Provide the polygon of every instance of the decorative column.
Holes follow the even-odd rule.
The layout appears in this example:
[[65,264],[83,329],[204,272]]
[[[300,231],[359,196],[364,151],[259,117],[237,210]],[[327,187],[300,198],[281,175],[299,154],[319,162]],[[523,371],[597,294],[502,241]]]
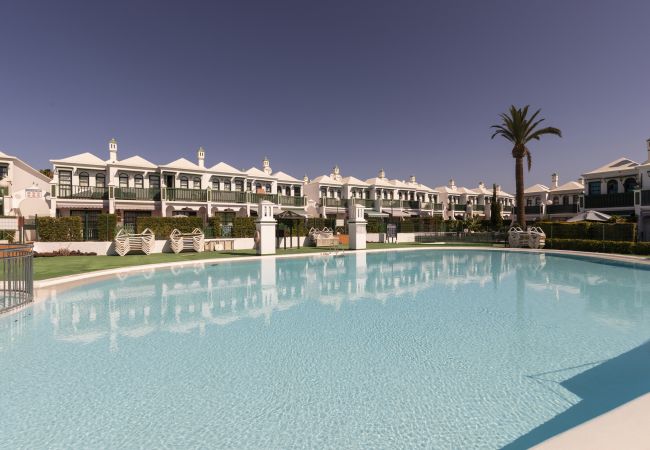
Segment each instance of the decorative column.
[[350,220],[348,220],[349,242],[350,249],[356,250],[359,249],[366,249],[366,228],[367,222],[364,217],[364,207],[360,204],[351,204],[349,207],[349,214]]
[[257,254],[260,255],[275,254],[276,225],[276,221],[273,216],[273,203],[265,200],[260,200],[258,207],[258,219],[256,222],[256,232],[255,241]]

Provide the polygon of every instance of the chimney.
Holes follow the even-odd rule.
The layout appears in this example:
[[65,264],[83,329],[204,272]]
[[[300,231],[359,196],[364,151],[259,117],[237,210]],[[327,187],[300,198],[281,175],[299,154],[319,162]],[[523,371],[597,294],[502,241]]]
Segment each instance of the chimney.
[[416,182],[416,177],[415,175],[411,175],[409,179],[409,182],[413,184],[417,183]]
[[454,188],[455,186],[455,181],[453,178],[449,180],[448,185],[450,188]]
[[117,142],[115,138],[112,138],[109,142],[109,162],[114,164],[117,160]]
[[383,168],[381,169],[380,170],[378,174],[378,178],[382,179],[385,178],[385,172]]
[[309,178],[306,173],[303,178],[303,182],[304,184],[308,184],[309,182]]
[[265,156],[263,160],[263,172],[267,174],[267,175],[271,175],[272,174],[272,170],[271,168],[269,159]]
[[578,180],[579,184],[583,185],[584,187],[585,181],[584,177],[580,177]]
[[480,181],[478,185],[481,190],[485,188],[485,185],[483,181]]
[[647,139],[646,142],[648,157],[648,161],[646,162],[650,163],[650,139]]
[[501,185],[496,185],[496,188],[497,192],[501,192]]
[[205,168],[205,149],[204,151],[203,147],[199,147],[198,152],[197,150],[198,165],[199,167],[204,168]]
[[558,187],[559,181],[559,177],[557,173],[553,173],[551,176],[551,188],[553,189]]

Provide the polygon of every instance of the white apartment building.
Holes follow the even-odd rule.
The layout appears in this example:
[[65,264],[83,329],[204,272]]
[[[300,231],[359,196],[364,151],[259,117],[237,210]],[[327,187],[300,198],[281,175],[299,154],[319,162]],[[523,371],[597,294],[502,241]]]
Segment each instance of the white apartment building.
[[[489,219],[491,211],[490,207],[493,193],[492,190],[486,188],[484,182],[479,182],[478,187],[475,189],[457,186],[453,177],[446,186],[441,186],[434,188],[440,193],[440,197],[444,210],[444,218],[450,220],[474,217]],[[514,196],[502,190],[500,185],[497,185],[497,200],[501,205],[502,217],[508,218],[512,215],[514,200]]]
[[50,187],[50,178],[16,157],[0,152],[0,216],[19,216],[31,218],[37,215],[49,215]]

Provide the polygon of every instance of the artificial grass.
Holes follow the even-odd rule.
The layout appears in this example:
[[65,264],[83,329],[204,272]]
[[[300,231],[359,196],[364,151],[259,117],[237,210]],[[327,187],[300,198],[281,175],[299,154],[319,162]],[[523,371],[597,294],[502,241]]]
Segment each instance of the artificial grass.
[[[74,256],[38,257],[34,259],[34,279],[39,280],[100,270],[170,262],[189,261],[242,256],[255,256],[255,249],[218,252],[188,253],[175,254],[171,253],[161,253],[146,255],[106,256]],[[422,247],[435,248],[437,245],[412,243],[393,244],[383,243],[368,243],[368,249],[374,249],[416,247]],[[310,247],[278,249],[276,254],[302,254],[327,252],[329,249]],[[450,243],[445,246],[492,246],[492,244],[468,243]],[[347,246],[342,249],[347,250]]]

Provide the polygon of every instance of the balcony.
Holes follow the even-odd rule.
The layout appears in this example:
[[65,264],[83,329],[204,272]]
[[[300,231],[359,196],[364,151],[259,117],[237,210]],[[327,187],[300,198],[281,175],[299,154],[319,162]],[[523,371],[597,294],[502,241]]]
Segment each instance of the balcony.
[[207,191],[202,189],[174,188],[166,188],[166,197],[167,201],[175,201],[198,202],[207,202]]
[[557,205],[547,205],[547,214],[574,214],[578,212],[578,204],[559,204]]
[[64,199],[74,199],[97,200],[108,200],[108,188],[103,187],[85,186],[58,185],[58,197]]
[[306,205],[306,197],[288,196],[279,195],[278,197],[280,205],[286,206],[303,207]]
[[374,206],[375,200],[371,199],[370,199],[353,198],[352,200],[355,205],[359,204],[365,207],[366,208],[373,208]]
[[387,199],[383,199],[381,202],[382,207],[387,208],[400,208],[400,210],[402,206],[401,204],[401,200]]
[[347,204],[347,201],[343,199],[333,198],[323,198],[321,199],[323,206],[330,207],[345,208]]
[[442,212],[444,209],[444,204],[440,203],[433,203],[433,210],[436,212]]
[[466,211],[467,207],[467,205],[465,204],[451,204],[448,206],[448,210],[461,211]]
[[247,195],[245,192],[237,191],[221,191],[213,190],[210,197],[212,202],[231,203],[237,203],[242,204],[247,202]]
[[585,209],[600,208],[634,207],[634,192],[626,192],[624,193],[607,194],[597,195],[589,195],[585,196]]
[[161,197],[161,192],[160,188],[114,188],[114,195],[116,200],[125,200],[148,201],[160,201]]
[[408,200],[404,200],[402,203],[403,207],[407,209],[420,209],[420,202],[418,201]]
[[502,211],[505,212],[511,213],[514,209],[515,208],[511,205],[502,205]]
[[472,205],[472,207],[474,211],[483,212],[485,211],[485,205],[483,204],[474,204],[476,205]]
[[641,204],[644,206],[650,206],[650,190],[643,190],[641,193]]

